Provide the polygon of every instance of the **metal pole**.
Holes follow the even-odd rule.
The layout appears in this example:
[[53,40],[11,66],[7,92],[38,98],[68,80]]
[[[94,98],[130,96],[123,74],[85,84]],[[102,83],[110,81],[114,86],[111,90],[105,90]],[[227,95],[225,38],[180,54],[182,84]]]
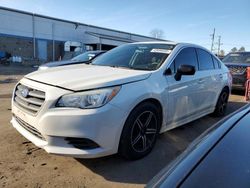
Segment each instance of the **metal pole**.
[[36,58],[36,47],[35,32],[35,15],[33,12],[32,19],[32,26],[33,40],[33,58]]
[[218,55],[220,55],[220,51],[221,41],[221,36],[218,36]]
[[54,34],[54,23],[52,23],[52,56],[54,62],[55,60],[55,47]]
[[211,52],[213,52],[214,44],[215,33],[215,29],[214,27],[213,34],[211,35],[212,37],[212,41],[211,48]]
[[99,50],[102,50],[102,42],[100,37],[99,40]]

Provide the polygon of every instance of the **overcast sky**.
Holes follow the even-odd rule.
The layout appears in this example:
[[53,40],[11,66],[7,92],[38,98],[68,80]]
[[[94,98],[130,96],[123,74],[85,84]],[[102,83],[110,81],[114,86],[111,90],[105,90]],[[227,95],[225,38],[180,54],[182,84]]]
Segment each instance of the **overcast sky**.
[[[234,47],[239,48],[243,46],[250,51],[250,0],[173,0],[96,0],[43,0],[0,0],[0,6],[18,9],[54,17],[95,25],[148,36],[151,30],[155,28],[163,29],[164,33],[165,39],[181,42],[189,42],[199,44],[209,49],[211,45],[211,38],[210,34],[213,32],[213,28],[216,28],[216,36],[221,35],[223,44],[222,47],[227,52]],[[214,39],[217,41],[217,37]]]

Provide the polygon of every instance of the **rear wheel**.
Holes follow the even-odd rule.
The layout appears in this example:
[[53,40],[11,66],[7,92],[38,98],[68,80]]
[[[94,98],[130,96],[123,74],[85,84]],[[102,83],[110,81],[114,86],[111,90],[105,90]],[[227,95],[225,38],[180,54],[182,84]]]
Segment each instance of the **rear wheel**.
[[213,113],[214,116],[219,117],[224,116],[226,111],[228,101],[229,95],[229,91],[227,89],[223,89],[218,99],[215,110]]
[[157,108],[154,104],[150,103],[143,103],[134,109],[130,114],[124,126],[121,137],[120,142],[119,149],[119,153],[124,157],[128,159],[133,160],[141,158],[148,154],[153,148],[156,141],[157,135],[158,135],[161,121],[159,112]]

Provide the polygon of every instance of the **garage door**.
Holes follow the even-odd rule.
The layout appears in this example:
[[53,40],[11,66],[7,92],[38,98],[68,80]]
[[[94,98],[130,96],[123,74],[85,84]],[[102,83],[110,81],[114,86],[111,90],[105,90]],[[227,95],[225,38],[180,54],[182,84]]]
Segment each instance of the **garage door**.
[[38,46],[38,56],[39,60],[43,60],[47,61],[47,41],[43,40],[38,40],[38,44],[37,42]]

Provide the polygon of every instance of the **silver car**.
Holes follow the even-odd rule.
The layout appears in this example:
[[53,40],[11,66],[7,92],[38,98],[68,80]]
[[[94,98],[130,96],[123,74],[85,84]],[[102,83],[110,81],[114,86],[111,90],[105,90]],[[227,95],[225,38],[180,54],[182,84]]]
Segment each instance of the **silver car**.
[[224,115],[231,88],[232,79],[227,68],[218,58],[202,47],[193,44],[162,42],[143,42],[122,45],[107,52],[89,64],[82,64],[65,67],[57,67],[46,70],[37,71],[27,75],[18,83],[13,93],[12,106],[13,116],[11,122],[18,131],[29,140],[49,153],[75,157],[92,158],[119,153],[127,159],[138,159],[148,154],[154,147],[158,134],[172,129],[211,113],[220,116]]

